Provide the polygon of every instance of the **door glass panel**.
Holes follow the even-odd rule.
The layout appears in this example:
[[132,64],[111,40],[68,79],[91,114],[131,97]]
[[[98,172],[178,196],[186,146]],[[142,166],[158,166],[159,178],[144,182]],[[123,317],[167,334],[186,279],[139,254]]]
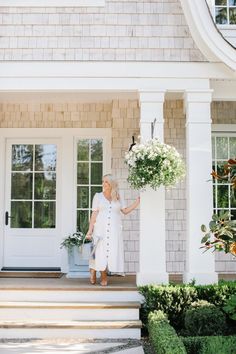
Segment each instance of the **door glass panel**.
[[[55,144],[42,144],[18,145],[12,145],[12,155],[11,190],[11,209],[10,214],[12,217],[10,225],[13,228],[55,228],[56,222],[56,176],[57,148]],[[31,171],[29,172],[22,172],[24,171]]]
[[77,160],[80,161],[89,161],[89,140],[85,139],[81,139],[83,140],[79,140],[77,147]]
[[55,200],[56,198],[56,174],[51,172],[46,172],[42,173],[35,173],[35,199],[43,200],[47,200],[50,199]]
[[87,210],[78,210],[77,215],[77,224],[78,230],[86,234],[88,230],[89,218],[89,211]]
[[77,188],[77,207],[80,208],[89,208],[89,187],[79,186],[81,187]]
[[32,199],[32,173],[14,173],[16,172],[12,173],[11,193],[11,199],[23,199],[27,200]]
[[37,228],[55,228],[56,212],[56,203],[54,202],[35,202],[34,205],[34,227]]
[[32,202],[30,201],[12,201],[11,204],[11,219],[10,224],[11,228],[32,228]]
[[78,141],[77,148],[77,229],[85,233],[88,231],[89,219],[90,218],[92,201],[94,194],[102,191],[103,160],[103,139],[82,139]]
[[33,165],[33,146],[31,145],[13,145],[12,148],[12,171],[32,171]]
[[35,171],[55,171],[56,169],[56,145],[45,144],[35,145]]
[[103,157],[103,153],[102,140],[96,139],[98,140],[91,140],[91,160],[94,161],[102,161]]
[[78,163],[77,172],[77,183],[80,184],[89,184],[89,163]]
[[92,163],[91,166],[91,184],[101,184],[102,176],[102,164],[100,163]]

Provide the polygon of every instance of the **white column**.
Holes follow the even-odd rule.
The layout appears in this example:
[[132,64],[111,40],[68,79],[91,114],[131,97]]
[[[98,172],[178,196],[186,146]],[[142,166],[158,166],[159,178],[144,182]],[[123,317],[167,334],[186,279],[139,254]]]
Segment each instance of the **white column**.
[[211,179],[212,159],[211,132],[211,112],[210,107],[212,96],[212,90],[206,90],[202,91],[188,91],[185,95],[186,119],[186,127],[187,179],[187,238],[186,271],[184,274],[184,282],[189,282],[194,278],[197,284],[208,284],[217,282],[217,275],[215,271],[215,266],[214,255],[209,251],[204,253],[200,248],[203,235],[200,228],[202,223],[208,226],[213,212],[213,201],[212,184],[208,181]]
[[[166,271],[166,258],[165,235],[165,190],[163,186],[156,191],[148,188],[145,192],[141,192],[140,213],[140,269],[138,274],[137,272],[137,285],[144,285],[153,283],[160,284],[168,283],[168,275]],[[154,132],[154,137],[156,137],[163,141],[164,131],[163,106],[165,92],[147,91],[142,91],[140,94],[140,119],[141,141],[147,140],[151,138],[151,124],[156,118],[156,122]]]

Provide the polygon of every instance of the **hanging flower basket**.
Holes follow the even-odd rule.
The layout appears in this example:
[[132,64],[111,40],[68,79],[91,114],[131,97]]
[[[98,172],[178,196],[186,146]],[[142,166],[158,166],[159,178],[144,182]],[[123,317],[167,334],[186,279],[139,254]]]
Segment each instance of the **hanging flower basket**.
[[125,156],[125,161],[129,169],[128,181],[132,188],[140,190],[140,189],[144,189],[148,186],[155,190],[162,185],[168,187],[173,186],[185,176],[185,166],[182,158],[175,148],[169,145],[160,142],[158,139],[154,138],[144,143],[137,144],[133,146],[131,151],[127,152]]

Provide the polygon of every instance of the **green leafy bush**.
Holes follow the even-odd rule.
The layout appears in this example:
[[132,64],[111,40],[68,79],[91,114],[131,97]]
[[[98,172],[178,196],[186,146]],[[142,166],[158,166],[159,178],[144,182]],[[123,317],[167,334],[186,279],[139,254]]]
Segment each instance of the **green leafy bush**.
[[235,351],[236,345],[236,336],[202,336],[204,337],[201,336],[197,337],[181,337],[182,340],[185,346],[186,350],[188,354],[235,354],[236,350]]
[[166,315],[165,315],[163,311],[155,311],[150,313],[148,317],[148,326],[149,336],[155,350],[157,354],[185,354],[186,352],[184,345],[180,337],[178,337],[173,327],[170,325]]
[[183,327],[185,310],[189,307],[192,302],[199,300],[206,300],[220,308],[224,306],[229,298],[236,293],[236,282],[226,282],[221,281],[219,284],[209,285],[151,285],[140,287],[139,288],[140,293],[144,296],[145,300],[141,309],[141,318],[144,324],[147,324],[148,313],[157,310],[163,310],[167,315],[171,325],[178,330]]
[[235,354],[236,352],[236,336],[211,336],[213,337],[208,337],[207,340],[204,340],[202,347],[199,353],[200,354]]
[[230,318],[236,321],[236,295],[231,296],[227,301],[226,304],[223,308],[223,310],[227,313]]
[[185,328],[188,334],[192,336],[198,336],[217,335],[225,333],[227,328],[226,323],[226,317],[224,313],[218,308],[214,305],[204,300],[199,300],[199,301],[192,303],[189,309],[186,310],[184,322],[185,322]]

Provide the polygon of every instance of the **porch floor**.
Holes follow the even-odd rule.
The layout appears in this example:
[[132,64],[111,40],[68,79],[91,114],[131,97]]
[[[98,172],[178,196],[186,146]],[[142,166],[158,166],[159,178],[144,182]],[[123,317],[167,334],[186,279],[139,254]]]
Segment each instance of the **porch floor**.
[[96,286],[89,283],[89,279],[69,279],[64,275],[60,278],[0,278],[0,291],[5,289],[14,290],[31,289],[31,290],[35,289],[46,290],[50,289],[73,290],[89,290],[93,289],[94,291],[99,290],[126,290],[128,287],[128,290],[137,290],[136,281],[136,275],[116,276],[108,276],[108,286],[104,287],[100,286],[98,278]]

